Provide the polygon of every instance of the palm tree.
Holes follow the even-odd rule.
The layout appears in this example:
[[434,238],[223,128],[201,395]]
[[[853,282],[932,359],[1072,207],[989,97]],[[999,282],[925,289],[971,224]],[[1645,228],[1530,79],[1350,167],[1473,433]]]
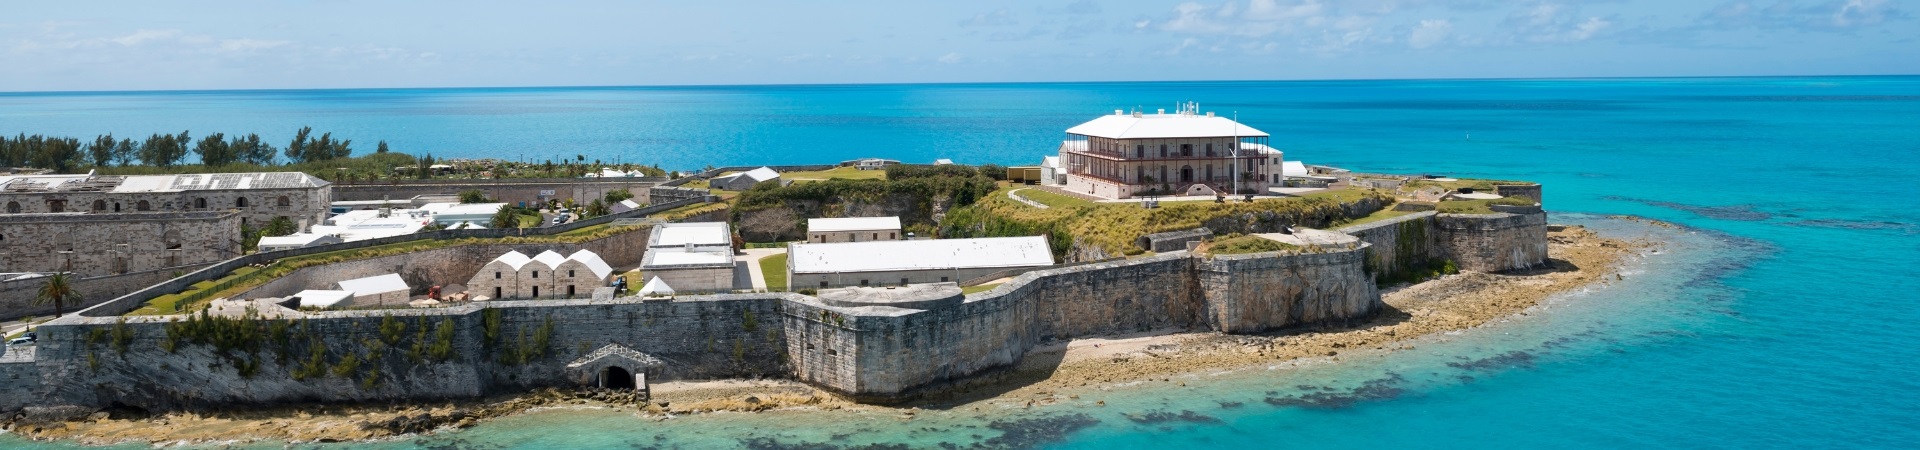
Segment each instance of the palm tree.
[[80,302],[83,298],[72,284],[69,274],[64,272],[51,275],[39,290],[33,301],[33,305],[46,305],[51,304],[55,310],[55,318],[59,317],[67,304]]

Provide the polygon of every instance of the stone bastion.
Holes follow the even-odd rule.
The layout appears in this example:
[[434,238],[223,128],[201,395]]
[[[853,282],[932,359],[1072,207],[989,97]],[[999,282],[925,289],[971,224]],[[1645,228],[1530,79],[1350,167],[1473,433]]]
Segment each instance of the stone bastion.
[[47,406],[177,408],[343,401],[386,401],[468,398],[545,386],[591,386],[604,381],[593,370],[647,375],[649,380],[788,377],[865,402],[892,402],[1012,365],[1038,345],[1063,339],[1157,330],[1213,330],[1240,334],[1364,319],[1383,308],[1374,279],[1387,261],[1448,259],[1464,269],[1497,271],[1545,265],[1545,213],[1473,215],[1413,214],[1347,231],[1360,242],[1335,248],[1207,257],[1183,252],[1028,272],[987,291],[961,296],[953,285],[934,285],[890,293],[771,293],[686,296],[668,299],[620,298],[477,302],[448,308],[306,312],[276,309],[277,320],[240,317],[74,315],[40,326],[40,344],[29,354],[0,354],[0,412]]

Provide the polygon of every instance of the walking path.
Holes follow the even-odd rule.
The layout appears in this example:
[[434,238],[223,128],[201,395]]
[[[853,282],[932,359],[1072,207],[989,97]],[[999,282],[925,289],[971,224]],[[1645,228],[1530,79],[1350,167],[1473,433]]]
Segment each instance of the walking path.
[[774,255],[787,253],[785,248],[757,248],[742,250],[742,255],[736,258],[737,261],[744,261],[750,273],[751,285],[754,290],[765,291],[767,287],[764,274],[759,262],[762,258]]
[[1040,209],[1048,209],[1049,206],[1039,202],[1027,199],[1017,194],[1020,192],[1028,188],[1020,188],[1008,192],[1009,197],[1015,200]]

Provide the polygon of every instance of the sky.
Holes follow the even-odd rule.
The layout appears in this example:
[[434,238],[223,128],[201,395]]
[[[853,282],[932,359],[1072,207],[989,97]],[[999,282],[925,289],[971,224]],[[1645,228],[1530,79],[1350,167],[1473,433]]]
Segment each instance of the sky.
[[1447,0],[1001,1],[676,1],[557,0],[536,2],[472,1],[10,1],[0,19],[0,92],[231,89],[1087,81],[1827,75],[1920,74],[1920,0],[1584,0],[1542,1]]

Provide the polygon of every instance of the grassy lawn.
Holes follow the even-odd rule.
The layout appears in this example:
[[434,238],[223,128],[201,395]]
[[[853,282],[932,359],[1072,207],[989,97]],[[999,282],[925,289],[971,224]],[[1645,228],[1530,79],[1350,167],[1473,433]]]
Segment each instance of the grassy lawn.
[[[181,303],[206,290],[225,283],[234,281],[260,270],[258,267],[247,266],[236,270],[221,278],[196,283],[186,290],[178,293],[163,295],[147,302],[144,306],[129,313],[126,315],[163,315],[195,309],[201,304],[221,295],[204,295],[197,299],[185,304]],[[236,286],[227,290],[235,294],[242,292],[248,286]]]
[[1085,207],[1096,206],[1095,202],[1072,196],[1035,188],[1027,188],[1016,193],[1021,197],[1053,207]]
[[767,289],[771,291],[786,291],[788,287],[786,269],[788,258],[788,254],[782,253],[760,259],[759,263]]
[[997,287],[1004,283],[991,283],[987,284],[984,284],[962,288],[963,294],[970,294],[988,291]]
[[521,228],[533,228],[542,226],[542,216],[535,214],[521,214],[517,216],[520,229]]
[[683,206],[659,213],[654,215],[664,220],[674,220],[712,211],[727,208],[730,204],[727,202],[717,202],[713,203],[698,203]]
[[1298,247],[1257,236],[1249,235],[1243,235],[1220,239],[1210,242],[1201,251],[1208,254],[1224,255],[1239,254],[1260,253],[1294,249]]
[[1385,220],[1412,214],[1419,211],[1395,211],[1391,205],[1368,216],[1341,224],[1336,225],[1335,228],[1359,225]]
[[1452,200],[1439,202],[1437,209],[1439,213],[1458,214],[1492,214],[1496,212],[1489,208],[1491,204],[1521,206],[1535,204],[1531,201],[1523,198],[1505,198],[1482,200]]
[[636,269],[620,275],[627,281],[629,292],[638,292],[645,284],[647,279],[642,271]]
[[782,178],[797,182],[826,180],[831,179],[886,179],[886,170],[862,170],[852,167],[838,167],[833,169],[821,171],[807,171],[785,172],[781,174]]
[[1451,191],[1463,188],[1472,188],[1478,191],[1491,192],[1495,184],[1531,184],[1526,182],[1498,180],[1476,179],[1468,179],[1462,178],[1450,181],[1416,180],[1407,183],[1405,187],[1417,189],[1423,187],[1429,187],[1436,186]]

